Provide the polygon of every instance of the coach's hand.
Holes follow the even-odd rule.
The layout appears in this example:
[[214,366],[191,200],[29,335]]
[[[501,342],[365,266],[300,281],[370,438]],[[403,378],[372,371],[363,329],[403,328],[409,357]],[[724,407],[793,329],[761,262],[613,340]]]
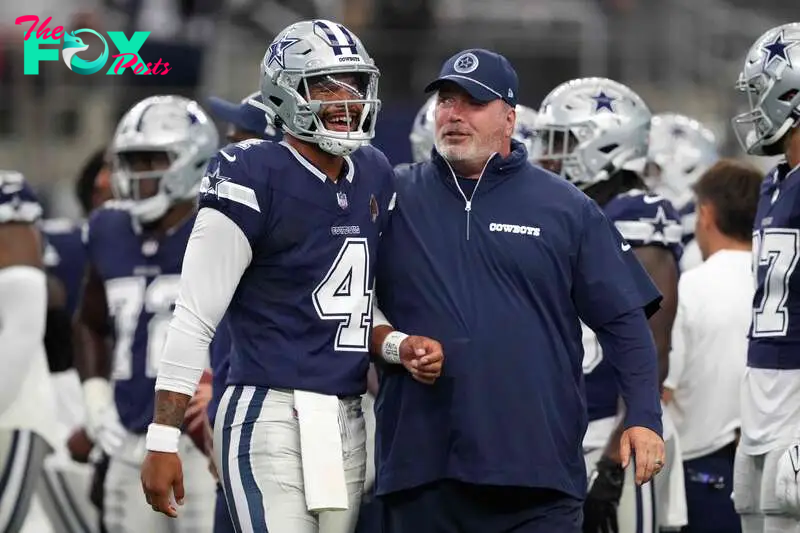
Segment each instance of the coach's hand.
[[635,459],[635,478],[637,485],[641,485],[651,480],[663,467],[665,463],[665,449],[663,440],[656,432],[644,427],[635,426],[625,430],[621,437],[620,448],[620,456],[623,468],[627,468],[632,454]]
[[147,503],[156,511],[173,518],[177,517],[177,509],[172,503],[171,497],[174,496],[174,501],[179,505],[183,505],[184,489],[181,461],[177,453],[169,453],[148,451],[141,469],[141,480]]
[[403,365],[416,381],[426,384],[433,384],[441,373],[444,357],[442,347],[440,343],[430,338],[419,336],[409,336],[400,344],[399,351],[400,358]]

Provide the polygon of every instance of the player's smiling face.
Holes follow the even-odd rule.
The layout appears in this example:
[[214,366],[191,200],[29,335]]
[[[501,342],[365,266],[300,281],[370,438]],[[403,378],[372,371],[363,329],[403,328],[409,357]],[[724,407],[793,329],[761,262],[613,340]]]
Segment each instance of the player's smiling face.
[[367,78],[355,73],[342,74],[317,76],[308,79],[308,99],[331,103],[322,105],[318,113],[320,119],[327,130],[341,132],[358,131],[364,103],[359,102],[365,98]]
[[[443,83],[438,92],[435,117],[435,143],[438,152],[449,161],[465,161],[487,159],[493,152],[500,152],[509,128],[507,105],[499,99],[489,102],[477,101],[455,83]],[[513,120],[510,125],[513,129]]]

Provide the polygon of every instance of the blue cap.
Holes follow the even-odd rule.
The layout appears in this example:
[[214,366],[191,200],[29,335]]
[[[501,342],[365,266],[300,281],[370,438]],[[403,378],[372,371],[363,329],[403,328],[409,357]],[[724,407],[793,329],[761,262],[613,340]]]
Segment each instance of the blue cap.
[[233,103],[217,97],[210,97],[208,101],[212,114],[221,120],[228,122],[241,129],[258,134],[261,138],[270,139],[278,135],[272,119],[273,113],[265,111],[265,109],[253,104],[263,104],[263,100],[260,92],[256,92],[247,96],[238,104]]
[[500,98],[512,106],[516,106],[518,89],[518,76],[509,61],[502,55],[483,49],[468,49],[455,54],[445,62],[440,72],[439,77],[425,88],[425,92],[430,92],[438,89],[442,82],[449,81],[457,84],[478,101],[487,102]]

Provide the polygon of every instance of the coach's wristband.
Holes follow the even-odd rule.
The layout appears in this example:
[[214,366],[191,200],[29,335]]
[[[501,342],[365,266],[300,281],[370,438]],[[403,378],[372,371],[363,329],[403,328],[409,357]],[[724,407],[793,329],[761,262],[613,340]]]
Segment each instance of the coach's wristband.
[[149,451],[171,453],[177,453],[181,433],[180,429],[175,427],[166,425],[151,423],[148,427],[146,438],[146,449]]
[[400,351],[400,345],[408,336],[408,335],[399,331],[393,331],[384,338],[381,349],[383,359],[388,362],[394,364],[401,364]]

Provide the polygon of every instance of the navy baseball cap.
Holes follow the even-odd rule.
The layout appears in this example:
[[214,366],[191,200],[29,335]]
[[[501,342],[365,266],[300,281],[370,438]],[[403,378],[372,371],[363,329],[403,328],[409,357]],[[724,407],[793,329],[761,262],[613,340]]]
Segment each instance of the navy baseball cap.
[[241,129],[251,132],[268,139],[278,135],[272,119],[273,113],[265,111],[261,92],[254,92],[243,99],[239,104],[233,103],[217,97],[210,97],[208,101],[211,112],[219,119],[230,123]]
[[483,49],[468,49],[455,54],[445,62],[437,79],[427,85],[424,92],[430,92],[438,89],[443,82],[449,81],[457,84],[478,101],[487,102],[500,98],[512,106],[517,105],[518,81],[518,76],[509,61],[502,55]]

